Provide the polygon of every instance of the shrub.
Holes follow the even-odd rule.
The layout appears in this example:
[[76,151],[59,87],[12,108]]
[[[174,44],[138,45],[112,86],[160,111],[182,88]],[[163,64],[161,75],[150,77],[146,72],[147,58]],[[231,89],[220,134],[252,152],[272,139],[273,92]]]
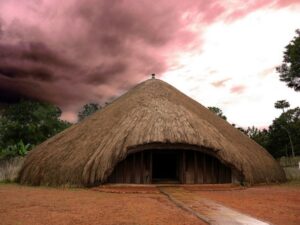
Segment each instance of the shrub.
[[17,144],[7,146],[7,147],[1,150],[0,155],[0,159],[12,158],[18,156],[25,156],[28,152],[33,146],[29,144],[27,144],[25,145],[21,139]]

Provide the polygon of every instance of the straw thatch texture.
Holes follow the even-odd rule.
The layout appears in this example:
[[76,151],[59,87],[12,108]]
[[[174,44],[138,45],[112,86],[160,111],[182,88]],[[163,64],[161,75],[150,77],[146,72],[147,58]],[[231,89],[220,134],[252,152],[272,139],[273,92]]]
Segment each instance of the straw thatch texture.
[[235,168],[243,174],[247,182],[252,183],[285,181],[285,176],[283,171],[267,151],[232,126],[198,103],[180,92],[169,84],[157,79],[151,79],[140,84],[100,111],[94,114],[80,123],[73,126],[41,144],[31,151],[26,160],[20,175],[20,182],[38,185],[94,185],[104,182],[118,162],[126,157],[129,149],[151,143],[172,144],[187,144],[210,149],[212,154],[228,165]]

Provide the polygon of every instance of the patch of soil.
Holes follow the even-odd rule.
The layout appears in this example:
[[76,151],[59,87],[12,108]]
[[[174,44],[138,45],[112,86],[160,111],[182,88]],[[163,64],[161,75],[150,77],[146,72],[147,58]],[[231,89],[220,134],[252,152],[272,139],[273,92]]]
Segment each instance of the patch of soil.
[[226,191],[209,191],[193,190],[194,194],[201,197],[213,200],[222,204],[238,210],[243,213],[245,213],[252,216],[272,223],[272,224],[291,225],[300,225],[300,187],[276,186],[260,186],[258,187],[253,187],[242,190]]
[[159,194],[139,194],[129,193],[118,194],[95,191],[88,189],[63,189],[40,187],[32,187],[16,185],[0,184],[0,224],[11,225],[16,225],[20,224],[25,225],[48,225],[52,224],[61,225],[83,225],[87,224],[91,225],[95,224],[112,225],[137,225],[141,224],[146,225],[203,225],[204,223],[192,215],[178,208],[163,195]]
[[182,186],[185,190],[192,191],[222,191],[237,190],[241,190],[246,188],[237,184],[202,184],[200,185],[182,185]]
[[111,193],[120,193],[120,194],[124,193],[145,194],[158,194],[160,193],[158,189],[154,186],[137,186],[139,185],[133,186],[112,186],[104,185],[98,187],[92,188],[92,190],[97,191]]

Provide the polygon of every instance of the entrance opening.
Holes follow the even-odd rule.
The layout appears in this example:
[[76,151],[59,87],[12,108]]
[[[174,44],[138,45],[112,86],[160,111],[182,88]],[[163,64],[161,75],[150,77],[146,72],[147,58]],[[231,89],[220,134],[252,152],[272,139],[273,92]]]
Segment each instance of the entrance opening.
[[207,184],[228,183],[232,183],[232,169],[228,166],[224,164],[215,157],[199,151],[183,149],[171,149],[169,148],[165,149],[161,148],[159,149],[153,149],[135,152],[130,154],[122,161],[117,164],[107,180],[108,183],[123,183],[146,184],[156,183],[165,184],[174,184],[178,183],[185,184]]
[[158,153],[153,153],[152,158],[152,182],[157,183],[179,183],[178,168],[178,162],[179,160],[178,153],[174,152],[156,152]]

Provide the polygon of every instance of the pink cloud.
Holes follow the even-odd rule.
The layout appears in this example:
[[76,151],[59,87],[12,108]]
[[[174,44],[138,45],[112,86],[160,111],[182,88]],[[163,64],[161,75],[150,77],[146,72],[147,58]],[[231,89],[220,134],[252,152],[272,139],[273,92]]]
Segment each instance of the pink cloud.
[[275,4],[275,6],[279,8],[291,6],[296,5],[300,5],[300,4],[299,0],[277,0]]
[[241,0],[240,2],[239,0],[235,6],[236,7],[232,12],[227,15],[226,20],[229,21],[234,21],[250,13],[263,8],[282,8],[295,5],[300,5],[300,1],[298,0],[253,0],[247,1]]
[[259,74],[261,77],[265,77],[273,73],[274,72],[276,67],[272,67],[265,69]]
[[218,80],[220,81],[215,81],[211,83],[214,87],[219,88],[220,87],[224,87],[226,82],[232,79],[230,78],[225,78],[227,79]]
[[77,114],[74,112],[66,111],[62,113],[61,118],[63,120],[69,121],[72,122],[76,122],[77,120]]
[[246,86],[242,85],[235,85],[237,86],[233,86],[230,90],[231,93],[236,94],[242,94],[246,88]]

